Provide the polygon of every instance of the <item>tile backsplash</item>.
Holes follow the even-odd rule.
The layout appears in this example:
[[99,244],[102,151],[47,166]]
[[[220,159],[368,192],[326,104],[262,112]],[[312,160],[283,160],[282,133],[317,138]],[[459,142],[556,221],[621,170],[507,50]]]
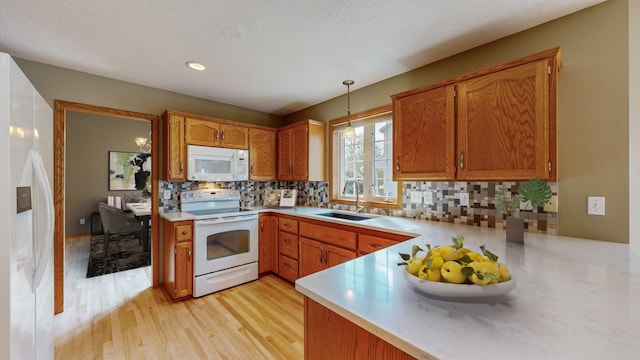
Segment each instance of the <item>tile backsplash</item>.
[[[402,208],[397,210],[365,208],[364,212],[426,220],[465,224],[473,226],[504,228],[505,217],[496,210],[494,204],[496,191],[503,183],[511,193],[515,194],[519,182],[402,182]],[[327,182],[253,181],[225,182],[171,182],[159,181],[160,212],[171,212],[180,211],[179,196],[181,191],[208,188],[222,188],[239,190],[242,198],[241,207],[262,207],[266,190],[283,189],[298,189],[297,205],[340,209],[345,210],[354,210],[354,206],[336,205],[329,204],[329,187]],[[557,234],[557,212],[546,212],[541,209],[519,211],[521,216],[525,221],[525,231],[552,234]],[[411,203],[411,192],[431,193],[431,204]],[[469,206],[460,206],[460,193],[469,193]],[[549,183],[553,193],[557,195],[557,183]],[[162,197],[168,189],[170,196],[169,200]]]

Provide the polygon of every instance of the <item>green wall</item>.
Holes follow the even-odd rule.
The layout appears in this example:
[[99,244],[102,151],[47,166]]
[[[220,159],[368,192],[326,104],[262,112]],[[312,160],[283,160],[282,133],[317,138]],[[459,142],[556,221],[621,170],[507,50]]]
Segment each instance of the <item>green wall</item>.
[[[478,69],[507,61],[558,46],[562,49],[563,67],[559,75],[558,136],[559,172],[558,193],[558,232],[562,235],[604,240],[625,243],[629,242],[629,107],[628,0],[617,0],[604,3],[476,48],[415,70],[363,88],[352,87],[351,100],[352,114],[390,104],[390,95]],[[285,117],[285,122],[289,123],[308,118],[324,121],[346,116],[346,96],[341,96]],[[606,196],[606,216],[586,215],[588,195]]]

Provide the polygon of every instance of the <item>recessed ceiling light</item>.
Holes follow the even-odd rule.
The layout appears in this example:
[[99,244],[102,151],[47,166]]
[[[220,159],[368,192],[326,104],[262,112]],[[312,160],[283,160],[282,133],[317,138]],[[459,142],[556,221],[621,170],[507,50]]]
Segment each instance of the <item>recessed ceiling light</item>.
[[186,64],[187,67],[193,70],[200,71],[202,71],[206,69],[207,68],[203,65],[197,62],[193,61],[187,61]]

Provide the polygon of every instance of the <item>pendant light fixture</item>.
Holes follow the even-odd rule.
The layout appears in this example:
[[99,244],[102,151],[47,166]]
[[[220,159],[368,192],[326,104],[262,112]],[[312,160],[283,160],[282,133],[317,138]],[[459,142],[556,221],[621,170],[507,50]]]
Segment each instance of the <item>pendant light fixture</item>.
[[350,122],[350,86],[354,84],[354,80],[345,80],[342,84],[347,86],[348,111],[347,109],[347,127],[344,129],[342,134],[343,138],[351,138],[356,137],[355,129],[353,127]]

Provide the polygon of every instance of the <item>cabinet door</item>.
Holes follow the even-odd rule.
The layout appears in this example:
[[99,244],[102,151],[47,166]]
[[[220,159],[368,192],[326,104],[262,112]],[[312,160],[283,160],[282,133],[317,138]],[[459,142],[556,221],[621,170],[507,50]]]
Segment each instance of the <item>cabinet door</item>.
[[458,178],[462,180],[514,180],[538,177],[545,179],[549,178],[549,77],[548,73],[549,59],[544,59],[469,80],[458,84],[458,154],[461,164]]
[[395,100],[393,104],[393,153],[395,161],[393,173],[394,180],[453,180],[455,175],[455,113],[454,86],[450,85],[429,90]]
[[298,126],[291,128],[291,144],[293,147],[291,150],[291,175],[290,180],[305,181],[308,179],[308,163],[309,159],[308,148],[308,124]]
[[175,290],[176,298],[192,295],[193,277],[192,241],[189,241],[176,243],[175,248]]
[[302,237],[299,240],[300,245],[299,264],[299,275],[302,277],[316,272],[326,268],[325,260],[325,245],[321,242]]
[[277,225],[276,223],[277,217],[273,215],[260,214],[259,219],[259,224],[260,228],[259,235],[259,273],[262,273],[272,271],[277,273],[278,269],[277,242]]
[[291,148],[291,129],[286,129],[278,132],[278,163],[277,176],[279,180],[289,180],[291,176],[291,159],[292,155]]
[[213,121],[197,119],[187,118],[185,120],[185,142],[190,145],[211,146],[220,146],[220,133],[219,124]]
[[354,251],[341,248],[329,245],[326,245],[325,254],[325,267],[331,267],[356,258],[356,252]]
[[243,126],[222,123],[219,124],[220,138],[220,146],[228,148],[243,149],[249,149],[248,136],[248,128]]
[[249,141],[250,177],[251,180],[276,180],[276,164],[277,160],[276,155],[276,132],[272,131],[253,128],[249,130]]
[[184,118],[181,116],[173,115],[169,115],[166,120],[165,129],[165,136],[166,140],[165,147],[165,180],[169,181],[174,180],[182,181],[186,180],[186,149],[184,141]]

